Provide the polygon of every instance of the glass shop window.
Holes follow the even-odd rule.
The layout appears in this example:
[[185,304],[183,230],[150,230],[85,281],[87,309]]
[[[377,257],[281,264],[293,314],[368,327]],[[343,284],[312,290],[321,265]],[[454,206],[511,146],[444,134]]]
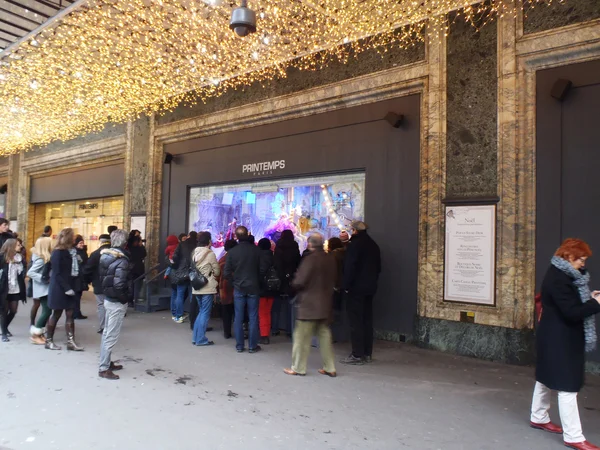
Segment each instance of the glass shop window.
[[307,237],[313,232],[318,232],[324,235],[326,239],[339,235],[341,230],[348,229],[352,221],[364,219],[365,172],[335,175],[288,179],[190,188],[190,202],[188,222],[189,230],[211,232],[215,249],[221,247],[224,241],[232,237],[237,226],[242,225],[247,227],[256,240],[266,237],[276,242],[284,229],[292,230],[302,251],[306,248]]

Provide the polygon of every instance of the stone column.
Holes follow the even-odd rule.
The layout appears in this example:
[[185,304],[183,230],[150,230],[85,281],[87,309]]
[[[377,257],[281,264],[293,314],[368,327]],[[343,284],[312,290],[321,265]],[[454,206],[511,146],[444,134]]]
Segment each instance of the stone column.
[[[18,216],[18,195],[20,172],[20,164],[21,158],[20,154],[9,155],[8,172],[8,187],[6,203],[6,215],[8,220],[16,220]],[[20,228],[22,224],[18,224]],[[17,229],[12,231],[18,231]]]
[[125,163],[124,221],[126,230],[129,227],[131,215],[147,213],[148,170],[150,153],[150,149],[154,126],[154,116],[149,117],[144,115],[138,119],[127,124],[127,129]]

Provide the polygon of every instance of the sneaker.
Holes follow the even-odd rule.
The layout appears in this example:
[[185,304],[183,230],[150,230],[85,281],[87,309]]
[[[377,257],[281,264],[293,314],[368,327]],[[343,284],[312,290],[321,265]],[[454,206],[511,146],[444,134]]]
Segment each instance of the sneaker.
[[178,317],[180,318],[176,318],[175,321],[175,322],[179,324],[183,324],[184,322],[184,318],[182,317]]
[[255,348],[251,349],[249,349],[249,353],[256,353],[262,350],[262,349],[258,344]]
[[358,358],[351,354],[346,358],[339,361],[343,364],[350,365],[363,365],[366,363],[365,362],[362,358]]
[[236,349],[237,353],[242,353],[246,350],[243,348],[241,349]]
[[364,359],[365,363],[372,363],[373,361],[372,356],[365,356]]

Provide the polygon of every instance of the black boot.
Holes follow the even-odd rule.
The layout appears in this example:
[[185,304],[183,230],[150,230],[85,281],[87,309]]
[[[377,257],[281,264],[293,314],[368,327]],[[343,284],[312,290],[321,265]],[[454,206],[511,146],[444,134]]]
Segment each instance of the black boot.
[[55,332],[56,325],[51,325],[49,320],[49,322],[47,323],[45,336],[46,340],[45,348],[51,350],[61,350],[61,347],[57,345],[53,342],[54,330]]
[[83,351],[84,349],[85,348],[81,347],[75,342],[74,335],[75,328],[74,323],[71,323],[67,322],[65,327],[66,329],[68,339],[67,344],[67,350],[74,351]]

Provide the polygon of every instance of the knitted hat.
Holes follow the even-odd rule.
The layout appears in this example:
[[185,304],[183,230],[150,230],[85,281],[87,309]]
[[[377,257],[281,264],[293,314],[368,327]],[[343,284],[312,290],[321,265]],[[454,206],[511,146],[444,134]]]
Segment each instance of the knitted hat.
[[110,237],[108,234],[102,234],[99,236],[99,240],[100,244],[110,243],[111,242]]

